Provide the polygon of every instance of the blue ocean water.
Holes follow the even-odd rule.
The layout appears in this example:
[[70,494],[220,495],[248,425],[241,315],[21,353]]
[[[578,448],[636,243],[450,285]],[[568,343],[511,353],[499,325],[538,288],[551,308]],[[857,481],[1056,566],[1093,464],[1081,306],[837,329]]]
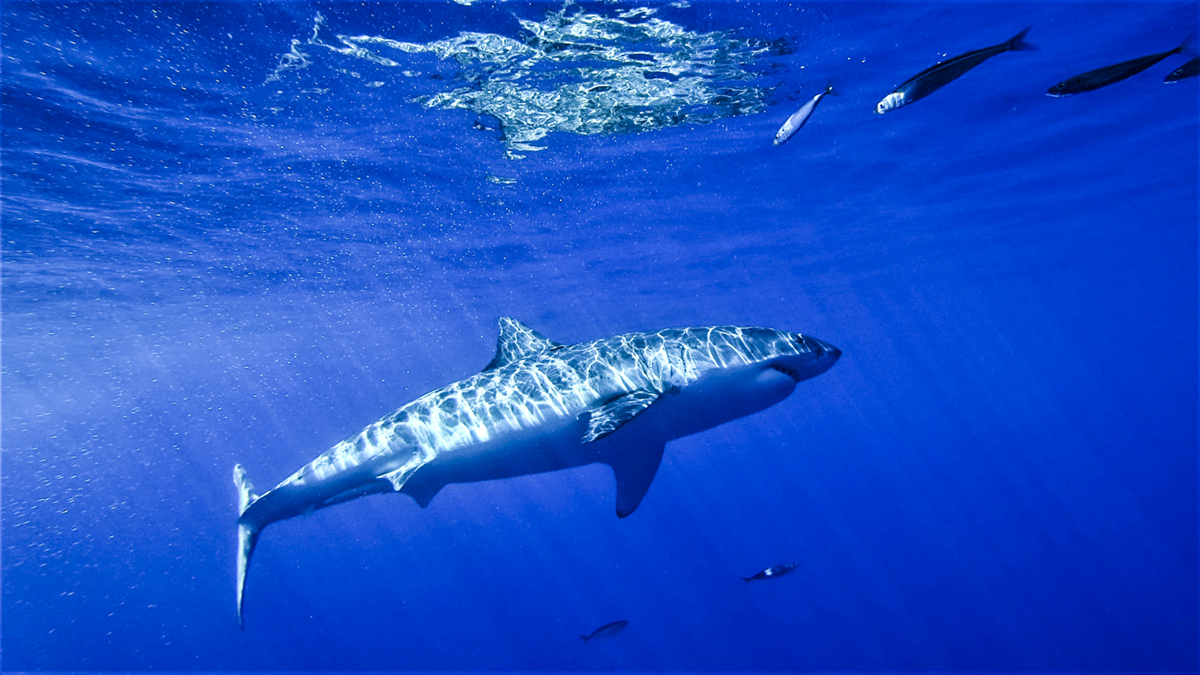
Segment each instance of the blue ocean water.
[[[220,670],[1193,670],[1198,669],[1198,184],[1198,80],[1162,84],[1188,56],[1175,55],[1123,83],[1065,99],[1043,95],[1052,84],[1087,70],[1174,48],[1198,28],[1195,3],[406,2],[402,3],[3,3],[2,666],[7,671]],[[811,334],[842,348],[842,360],[771,409],[669,444],[654,484],[634,515],[616,519],[612,473],[605,465],[446,488],[424,510],[406,496],[371,496],[270,526],[260,539],[247,589],[245,630],[235,619],[236,462],[264,489],[415,396],[475,373],[492,359],[499,316],[513,316],[561,343],[681,325],[758,324]],[[999,54],[927,98],[880,116],[873,107],[899,83],[939,60],[1006,40],[1027,26],[1036,50]],[[771,145],[778,126],[829,82],[838,91],[786,145]],[[740,578],[781,562],[798,565],[789,576],[746,583]],[[579,636],[618,619],[629,627],[585,644]]]

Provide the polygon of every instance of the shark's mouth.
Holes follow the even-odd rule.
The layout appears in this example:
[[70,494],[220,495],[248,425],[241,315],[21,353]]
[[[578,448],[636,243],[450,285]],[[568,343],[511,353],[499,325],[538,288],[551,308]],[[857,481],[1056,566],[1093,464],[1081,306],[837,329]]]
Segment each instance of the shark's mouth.
[[770,367],[791,377],[795,382],[799,383],[802,379],[797,371],[781,364],[772,364]]

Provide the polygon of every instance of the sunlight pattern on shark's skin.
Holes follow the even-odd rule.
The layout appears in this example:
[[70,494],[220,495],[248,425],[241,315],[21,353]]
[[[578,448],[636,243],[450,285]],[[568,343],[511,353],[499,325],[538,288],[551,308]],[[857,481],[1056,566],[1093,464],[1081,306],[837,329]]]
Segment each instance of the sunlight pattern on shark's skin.
[[413,455],[388,472],[399,472],[390,478],[397,492],[412,472],[441,453],[489,439],[495,434],[532,428],[553,418],[566,418],[630,390],[647,390],[661,394],[688,385],[710,369],[752,364],[777,357],[810,351],[807,345],[787,333],[770,329],[739,327],[665,329],[657,332],[628,334],[561,348],[481,373],[422,396],[353,437],[339,443],[291,477],[299,483],[324,480],[334,474],[379,458],[383,453],[412,450]]
[[[424,507],[444,485],[528,475],[602,462],[612,467],[617,481],[617,516],[632,514],[651,484],[667,442],[769,407],[789,395],[797,382],[825,372],[841,356],[837,348],[807,336],[772,329],[729,326],[685,328],[622,335],[574,345],[557,344],[513,319],[501,318],[496,355],[482,372],[419,397],[356,435],[335,445],[265,494],[258,495],[241,465],[235,466],[234,479],[239,491],[238,609],[240,618],[247,569],[259,534],[268,524],[367,495],[383,492],[405,492]],[[616,442],[603,440],[619,432]]]

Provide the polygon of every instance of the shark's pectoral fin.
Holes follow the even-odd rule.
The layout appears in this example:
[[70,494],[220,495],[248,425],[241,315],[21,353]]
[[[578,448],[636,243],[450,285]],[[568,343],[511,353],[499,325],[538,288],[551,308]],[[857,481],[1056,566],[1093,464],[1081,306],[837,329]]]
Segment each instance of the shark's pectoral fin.
[[637,508],[652,483],[662,459],[665,443],[660,441],[650,441],[639,447],[631,447],[623,448],[619,457],[613,459],[608,462],[613,469],[617,487],[616,511],[619,518],[623,518],[629,515]]
[[590,413],[587,428],[580,443],[586,444],[603,438],[613,433],[623,425],[645,410],[659,398],[660,394],[652,391],[644,390],[635,390],[612,401]]
[[[654,478],[661,461],[665,444],[661,437],[654,436],[647,438],[635,434],[631,437],[618,439],[616,448],[604,451],[606,458],[602,460],[613,468],[617,486],[617,498],[616,509],[618,517],[623,518],[631,514],[641,502]],[[581,443],[585,444],[602,439],[612,434],[647,409],[661,397],[660,393],[648,390],[636,390],[620,397],[592,411],[588,416],[587,425]]]

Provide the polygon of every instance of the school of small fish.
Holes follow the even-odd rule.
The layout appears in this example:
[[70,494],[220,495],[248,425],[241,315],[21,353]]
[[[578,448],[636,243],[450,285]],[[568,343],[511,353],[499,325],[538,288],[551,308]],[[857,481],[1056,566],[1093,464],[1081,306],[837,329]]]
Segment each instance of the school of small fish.
[[[880,115],[912,103],[933,93],[987,60],[1004,52],[1034,50],[1038,48],[1024,41],[1026,33],[1031,29],[1027,28],[1003,43],[970,51],[940,62],[916,74],[899,85],[876,105],[875,112]],[[1172,56],[1191,52],[1191,36],[1173,49],[1144,56],[1088,71],[1059,82],[1046,92],[1048,96],[1063,97],[1095,90],[1115,83],[1137,74]],[[827,84],[826,89],[807,102],[787,119],[775,135],[774,145],[781,145],[791,138],[809,119],[824,96],[835,93],[831,84]],[[1194,57],[1165,77],[1164,83],[1173,83],[1195,77],[1200,71],[1200,57]]]

